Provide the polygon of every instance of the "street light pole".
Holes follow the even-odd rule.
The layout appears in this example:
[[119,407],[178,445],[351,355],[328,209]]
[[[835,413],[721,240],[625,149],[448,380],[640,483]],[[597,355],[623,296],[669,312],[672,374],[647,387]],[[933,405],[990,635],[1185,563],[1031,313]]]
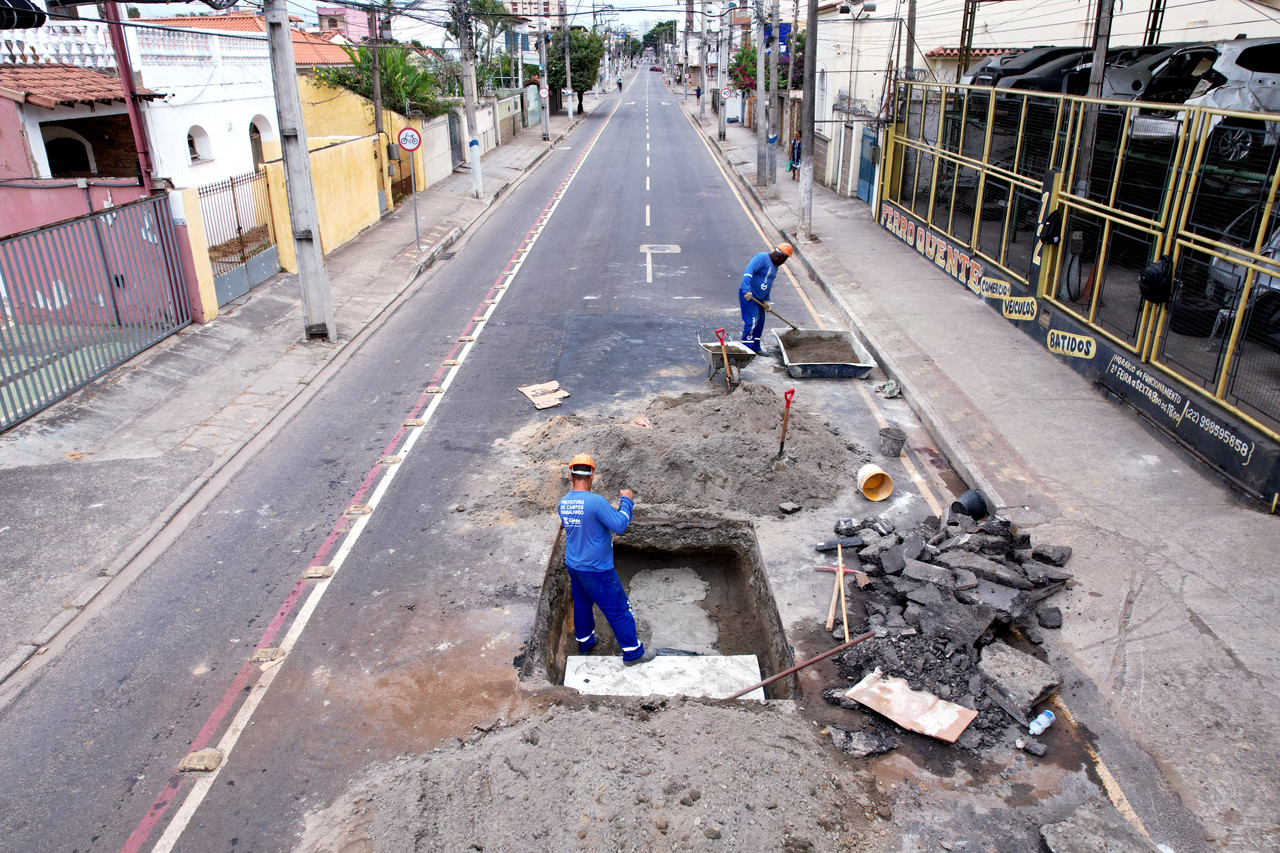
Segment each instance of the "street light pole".
[[808,0],[806,23],[806,54],[804,64],[801,123],[802,127],[802,151],[799,182],[799,233],[802,240],[812,241],[812,205],[814,165],[813,161],[815,116],[816,63],[813,55],[817,49],[818,0]]

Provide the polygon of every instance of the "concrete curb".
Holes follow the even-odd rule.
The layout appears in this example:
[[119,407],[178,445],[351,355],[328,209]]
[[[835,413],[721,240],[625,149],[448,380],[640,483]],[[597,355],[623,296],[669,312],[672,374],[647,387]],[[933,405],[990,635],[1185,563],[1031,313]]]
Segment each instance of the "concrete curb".
[[994,510],[1001,511],[1012,507],[963,445],[961,437],[945,427],[944,422],[930,399],[899,365],[898,360],[883,343],[860,322],[857,313],[837,290],[826,274],[804,251],[804,244],[774,221],[756,187],[733,167],[718,140],[707,134],[724,163],[753,200],[761,215],[780,237],[792,243],[805,269],[840,313],[843,320],[852,329],[856,329],[883,372],[900,386],[905,401],[921,420],[922,425],[955,470],[968,486],[981,492]]

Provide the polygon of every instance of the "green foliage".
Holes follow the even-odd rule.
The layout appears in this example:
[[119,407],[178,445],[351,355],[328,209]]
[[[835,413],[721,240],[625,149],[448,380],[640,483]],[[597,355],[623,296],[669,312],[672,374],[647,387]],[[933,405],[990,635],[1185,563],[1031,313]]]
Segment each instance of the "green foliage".
[[676,35],[676,20],[669,20],[654,26],[643,38],[643,47],[652,49],[660,55],[660,45],[674,43]]
[[141,18],[141,13],[137,6],[127,6],[127,17],[130,19],[136,19]]
[[756,88],[756,71],[757,55],[754,45],[740,48],[734,54],[729,67],[729,76],[734,87],[740,91],[754,92]]
[[[403,110],[407,98],[410,109],[420,109],[429,119],[448,112],[448,106],[442,102],[435,75],[421,64],[416,55],[406,49],[382,49],[379,55],[381,93],[385,107],[399,112]],[[372,49],[362,46],[357,48],[344,47],[352,62],[352,67],[317,68],[313,73],[316,80],[332,86],[344,88],[370,99],[373,94]]]
[[641,54],[644,48],[644,43],[639,39],[633,38],[629,40],[628,49],[628,53],[629,57],[634,58]]
[[[602,35],[576,29],[571,31],[570,49],[571,63],[571,89],[581,95],[593,87],[596,83],[601,60],[606,49]],[[548,46],[547,65],[548,82],[551,87],[561,89],[565,87],[565,74],[563,50],[563,31],[554,31],[552,40],[552,44]]]

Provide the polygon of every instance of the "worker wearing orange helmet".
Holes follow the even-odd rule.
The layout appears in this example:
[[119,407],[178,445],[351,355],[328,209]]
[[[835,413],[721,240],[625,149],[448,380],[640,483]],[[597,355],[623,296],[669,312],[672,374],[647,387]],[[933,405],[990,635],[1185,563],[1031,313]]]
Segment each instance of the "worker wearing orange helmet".
[[739,299],[743,322],[742,342],[757,353],[761,352],[760,338],[764,328],[765,310],[759,303],[769,306],[771,289],[778,270],[794,252],[791,244],[784,242],[774,247],[771,251],[758,253],[752,258],[745,268],[739,290]]
[[612,537],[625,531],[631,521],[634,499],[632,491],[624,489],[620,491],[620,506],[616,509],[603,497],[591,491],[595,470],[593,458],[585,453],[574,456],[570,463],[571,491],[561,500],[558,511],[565,533],[565,563],[570,577],[574,611],[573,623],[579,654],[588,654],[596,644],[593,606],[598,606],[608,622],[623,653],[623,663],[629,666],[653,660],[655,653],[647,650],[638,638],[636,624],[629,600],[614,567]]

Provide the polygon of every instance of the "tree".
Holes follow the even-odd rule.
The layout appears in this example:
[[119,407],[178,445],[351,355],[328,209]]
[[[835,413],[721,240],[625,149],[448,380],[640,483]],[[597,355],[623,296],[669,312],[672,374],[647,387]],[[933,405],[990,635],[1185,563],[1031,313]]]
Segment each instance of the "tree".
[[141,13],[139,9],[135,6],[127,6],[127,17],[130,19],[137,19],[141,18]]
[[[430,119],[448,112],[448,106],[439,98],[440,92],[435,76],[419,64],[410,49],[388,49],[384,47],[379,55],[381,95],[387,107],[398,111],[404,108],[407,98],[410,109],[419,109]],[[316,68],[314,73],[315,79],[329,85],[347,89],[372,100],[372,49],[366,46],[355,47],[343,46],[352,62],[350,67]],[[384,46],[397,44],[383,40]]]
[[669,20],[654,26],[643,38],[643,47],[652,49],[657,57],[661,57],[661,44],[674,44],[676,37],[676,20]]
[[805,31],[801,30],[793,35],[791,49],[791,66],[789,76],[788,75],[786,60],[780,56],[779,74],[780,82],[790,80],[792,89],[803,89],[805,43]]
[[[601,35],[576,28],[570,32],[571,74],[571,89],[578,94],[578,110],[583,111],[583,95],[596,84],[601,60],[605,51],[605,43]],[[548,82],[554,88],[564,88],[566,79],[563,56],[563,30],[556,30],[553,35],[552,45],[548,47],[547,70]]]
[[756,48],[752,45],[739,48],[734,54],[729,67],[729,74],[733,87],[741,91],[754,92],[756,88]]
[[629,58],[636,58],[644,49],[644,43],[639,39],[635,38],[631,38],[628,44]]

